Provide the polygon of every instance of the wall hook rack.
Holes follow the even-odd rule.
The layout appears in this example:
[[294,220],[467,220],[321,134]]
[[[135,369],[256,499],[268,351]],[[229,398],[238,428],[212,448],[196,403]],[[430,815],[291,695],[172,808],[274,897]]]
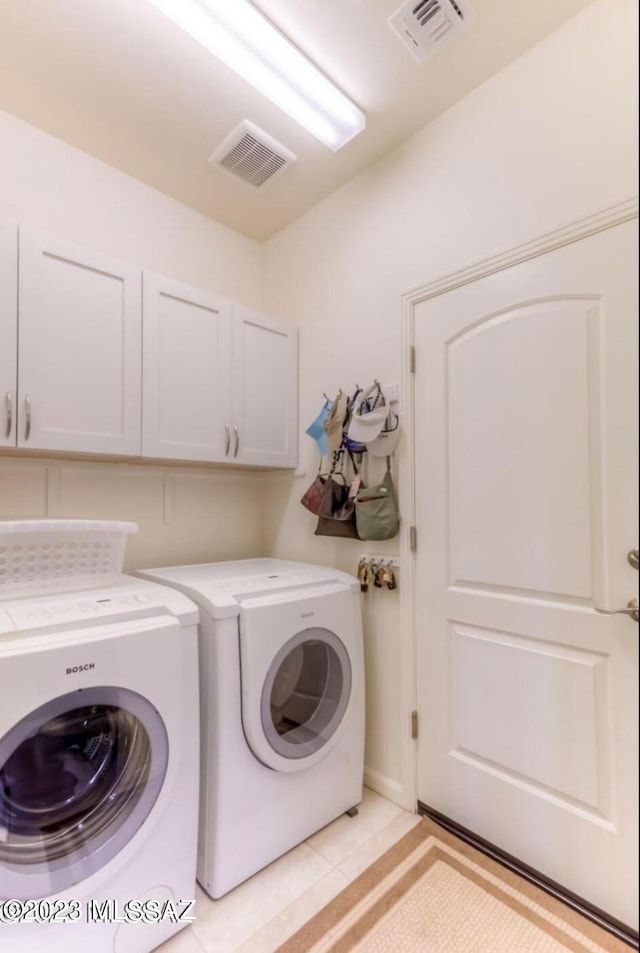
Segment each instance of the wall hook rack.
[[395,570],[399,569],[400,564],[398,556],[396,556],[381,554],[361,553],[357,556],[359,561],[365,561],[373,565],[386,565]]

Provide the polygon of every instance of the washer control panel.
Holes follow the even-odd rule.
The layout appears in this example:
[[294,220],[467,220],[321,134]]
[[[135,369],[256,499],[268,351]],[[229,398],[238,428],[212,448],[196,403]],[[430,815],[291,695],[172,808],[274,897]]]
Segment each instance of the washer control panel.
[[12,606],[7,610],[16,630],[32,629],[37,627],[61,623],[74,623],[80,620],[102,620],[107,616],[138,610],[157,603],[157,599],[143,592],[122,595],[86,597],[75,600],[45,601],[40,604],[35,600],[29,604]]

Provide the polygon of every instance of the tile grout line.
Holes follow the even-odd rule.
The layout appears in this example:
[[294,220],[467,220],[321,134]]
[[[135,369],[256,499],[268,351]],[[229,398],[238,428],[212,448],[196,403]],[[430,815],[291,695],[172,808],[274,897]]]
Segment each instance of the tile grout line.
[[324,853],[309,842],[309,840],[305,840],[303,843],[311,849],[330,865],[333,870],[337,869],[337,865],[332,862]]
[[203,953],[210,953],[205,946],[201,943],[199,938],[195,932],[192,927],[190,927],[191,931],[191,935],[197,945]]
[[[276,914],[253,934],[245,939],[240,945],[229,953],[236,953],[246,948],[246,944],[267,931],[279,918],[286,917],[289,911],[304,899],[309,894],[315,890],[330,876],[337,873],[340,878],[344,881],[344,885],[343,889],[349,885],[349,881],[347,877],[335,868],[322,875],[320,879],[310,886],[301,894],[293,900],[284,908]],[[278,940],[278,946],[282,944],[300,928],[299,926],[293,928],[287,935]],[[299,925],[302,926],[316,914],[312,913]],[[217,951],[211,950],[204,953],[217,953]],[[321,908],[327,904],[322,904]]]

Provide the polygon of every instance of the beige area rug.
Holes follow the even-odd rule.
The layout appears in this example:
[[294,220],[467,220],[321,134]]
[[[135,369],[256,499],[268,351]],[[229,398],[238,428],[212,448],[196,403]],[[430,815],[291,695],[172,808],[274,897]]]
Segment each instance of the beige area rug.
[[278,949],[277,953],[568,953],[629,953],[630,947],[558,901],[425,818],[420,823]]

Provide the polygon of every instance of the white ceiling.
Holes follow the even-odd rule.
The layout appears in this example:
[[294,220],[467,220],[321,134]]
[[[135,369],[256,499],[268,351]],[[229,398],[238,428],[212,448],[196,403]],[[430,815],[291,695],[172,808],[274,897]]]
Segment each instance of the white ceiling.
[[[335,155],[220,63],[145,0],[0,0],[0,108],[95,156],[250,237],[261,240],[290,223],[348,179],[412,134],[584,7],[590,0],[472,0],[477,16],[472,28],[426,63],[417,62],[386,22],[402,0],[254,0],[259,7],[367,113],[367,128]],[[229,132],[246,117],[299,156],[299,160],[259,190],[208,164],[208,157]]]

